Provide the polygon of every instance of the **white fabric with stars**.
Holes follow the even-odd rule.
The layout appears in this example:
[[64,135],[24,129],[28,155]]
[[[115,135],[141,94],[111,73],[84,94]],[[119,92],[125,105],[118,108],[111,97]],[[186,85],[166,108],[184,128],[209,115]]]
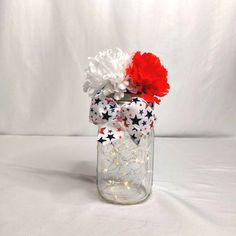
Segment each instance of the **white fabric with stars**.
[[150,105],[143,99],[138,97],[134,97],[131,102],[125,102],[121,107],[116,103],[114,99],[108,97],[104,97],[97,95],[92,100],[90,109],[90,113],[89,117],[91,122],[95,124],[104,124],[104,127],[101,126],[98,136],[98,142],[102,143],[103,145],[110,144],[119,140],[123,138],[124,132],[128,132],[132,140],[138,145],[143,135],[148,135],[150,131],[154,126],[155,116],[153,111]]

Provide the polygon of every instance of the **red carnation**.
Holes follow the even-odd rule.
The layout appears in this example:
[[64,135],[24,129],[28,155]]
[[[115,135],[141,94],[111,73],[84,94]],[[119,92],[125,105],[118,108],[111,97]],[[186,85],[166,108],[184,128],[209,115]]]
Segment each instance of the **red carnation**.
[[151,53],[145,53],[141,54],[138,50],[134,55],[132,59],[132,63],[128,67],[126,70],[126,74],[131,78],[131,85],[137,89],[137,93],[144,99],[148,102],[155,102],[159,105],[160,99],[157,97],[162,97],[167,94],[170,87],[167,81],[167,71],[164,66],[160,62],[158,57]]

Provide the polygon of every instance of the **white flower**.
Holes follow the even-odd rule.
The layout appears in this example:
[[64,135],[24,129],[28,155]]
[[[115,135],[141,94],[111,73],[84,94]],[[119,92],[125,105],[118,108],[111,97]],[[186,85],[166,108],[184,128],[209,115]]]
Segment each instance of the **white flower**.
[[114,50],[110,49],[106,51],[100,52],[94,57],[89,57],[89,66],[86,72],[86,77],[87,81],[85,82],[83,87],[85,92],[89,92],[89,96],[94,96],[98,92],[105,96],[113,95],[114,99],[118,100],[122,98],[127,90],[129,83],[128,79],[126,76],[125,71],[126,67],[130,61],[130,56],[126,53],[124,53],[121,49],[117,48]]

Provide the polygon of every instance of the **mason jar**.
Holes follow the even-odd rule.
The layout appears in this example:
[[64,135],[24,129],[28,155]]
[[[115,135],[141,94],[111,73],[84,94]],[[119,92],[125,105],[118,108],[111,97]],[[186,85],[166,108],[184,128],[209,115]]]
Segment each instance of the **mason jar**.
[[[134,204],[142,202],[147,199],[151,192],[153,180],[154,145],[154,129],[151,129],[150,133],[141,137],[139,144],[134,143],[124,125],[123,127],[124,135],[122,139],[116,142],[107,145],[103,145],[98,142],[97,147],[97,187],[99,195],[105,200],[112,203],[121,204]],[[121,105],[130,100],[122,100],[117,104]],[[102,127],[98,126],[98,130]]]

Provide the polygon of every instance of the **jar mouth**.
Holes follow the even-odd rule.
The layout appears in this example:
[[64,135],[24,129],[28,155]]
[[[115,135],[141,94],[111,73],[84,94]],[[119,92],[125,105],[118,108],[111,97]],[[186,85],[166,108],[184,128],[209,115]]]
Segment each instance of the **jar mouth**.
[[[124,104],[126,102],[131,102],[134,96],[135,97],[140,97],[141,94],[140,93],[134,94],[129,93],[125,93],[124,97],[122,99],[118,100],[115,101],[120,105]],[[152,109],[154,110],[155,104],[154,102],[147,102]]]
[[122,97],[119,101],[118,99],[117,102],[122,101],[132,101],[132,98],[135,97],[140,97],[141,94],[139,93],[135,94],[129,93],[125,93],[123,99]]

